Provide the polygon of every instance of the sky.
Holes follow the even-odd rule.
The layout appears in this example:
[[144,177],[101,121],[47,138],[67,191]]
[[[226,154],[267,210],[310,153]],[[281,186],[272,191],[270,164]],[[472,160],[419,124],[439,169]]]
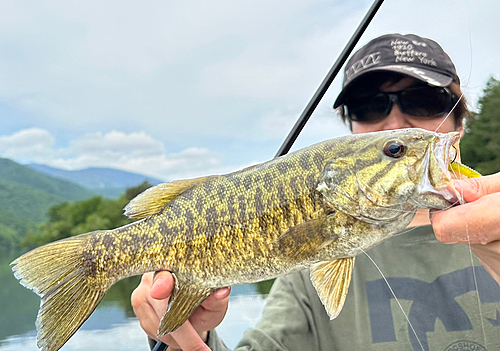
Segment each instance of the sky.
[[[0,6],[0,155],[23,163],[40,163],[69,170],[90,167],[111,167],[170,180],[230,172],[272,158],[372,3],[362,0],[213,1],[36,1],[4,0]],[[454,61],[462,82],[462,88],[474,109],[489,76],[500,78],[500,3],[496,0],[412,0],[386,0],[358,44],[358,48],[376,36],[388,33],[412,33],[438,40]],[[350,132],[336,117],[332,104],[340,90],[342,76],[338,75],[293,147],[295,149]]]

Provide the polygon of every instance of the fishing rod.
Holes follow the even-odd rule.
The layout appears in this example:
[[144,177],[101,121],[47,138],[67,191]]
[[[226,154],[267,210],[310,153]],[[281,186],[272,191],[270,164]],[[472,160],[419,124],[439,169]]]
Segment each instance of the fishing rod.
[[371,7],[344,48],[336,61],[320,85],[300,116],[278,151],[274,157],[278,157],[287,154],[322,98],[328,89],[357,43],[382,4],[384,0],[375,0]]
[[[287,154],[322,98],[328,89],[359,40],[373,18],[382,4],[384,0],[375,0],[374,2],[360,23],[341,53],[307,105],[276,154],[275,158]],[[151,351],[163,351],[169,346],[159,340]]]

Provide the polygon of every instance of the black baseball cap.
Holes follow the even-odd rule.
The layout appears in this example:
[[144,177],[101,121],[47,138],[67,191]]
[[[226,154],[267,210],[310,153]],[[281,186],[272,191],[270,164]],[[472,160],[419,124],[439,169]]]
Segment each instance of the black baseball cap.
[[450,57],[436,41],[411,34],[402,35],[397,33],[380,36],[372,40],[354,54],[345,66],[343,88],[333,105],[335,109],[344,102],[346,94],[360,76],[370,72],[381,71],[387,71],[399,73],[413,77],[433,86],[446,87],[453,81],[460,82],[456,69]]

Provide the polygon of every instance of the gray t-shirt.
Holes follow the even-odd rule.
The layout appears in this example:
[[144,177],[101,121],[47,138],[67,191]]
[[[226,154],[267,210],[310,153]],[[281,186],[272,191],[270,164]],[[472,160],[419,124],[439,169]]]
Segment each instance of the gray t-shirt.
[[[268,298],[262,318],[255,327],[247,330],[235,350],[337,350],[341,351],[364,350],[434,350],[443,351],[466,350],[485,351],[500,350],[500,287],[478,262],[474,255],[474,271],[471,265],[471,254],[467,245],[445,245],[436,240],[430,226],[423,226],[385,241],[368,252],[383,272],[409,318],[417,337],[411,329],[404,315],[375,266],[364,254],[356,258],[351,284],[343,310],[337,318],[330,321],[309,279],[309,270],[278,278],[275,283]],[[228,350],[214,331],[210,331],[207,343],[212,350]],[[475,273],[479,294],[475,291]]]

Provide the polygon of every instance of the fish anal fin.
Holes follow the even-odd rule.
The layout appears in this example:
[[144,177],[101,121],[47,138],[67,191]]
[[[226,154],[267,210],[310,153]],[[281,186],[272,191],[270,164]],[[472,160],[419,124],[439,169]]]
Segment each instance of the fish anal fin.
[[311,268],[310,274],[312,283],[316,290],[320,299],[325,307],[327,313],[331,319],[336,318],[342,309],[346,298],[352,274],[352,270],[354,263],[354,257],[349,257],[315,264]]
[[174,296],[173,295],[170,302],[169,300],[169,307],[159,323],[158,336],[161,337],[178,329],[191,315],[194,311],[215,289],[205,288],[201,289],[191,285],[180,285]]
[[124,210],[124,214],[131,219],[141,219],[158,213],[171,201],[193,186],[206,180],[211,177],[202,177],[193,179],[179,180],[160,184],[146,190],[131,200]]

